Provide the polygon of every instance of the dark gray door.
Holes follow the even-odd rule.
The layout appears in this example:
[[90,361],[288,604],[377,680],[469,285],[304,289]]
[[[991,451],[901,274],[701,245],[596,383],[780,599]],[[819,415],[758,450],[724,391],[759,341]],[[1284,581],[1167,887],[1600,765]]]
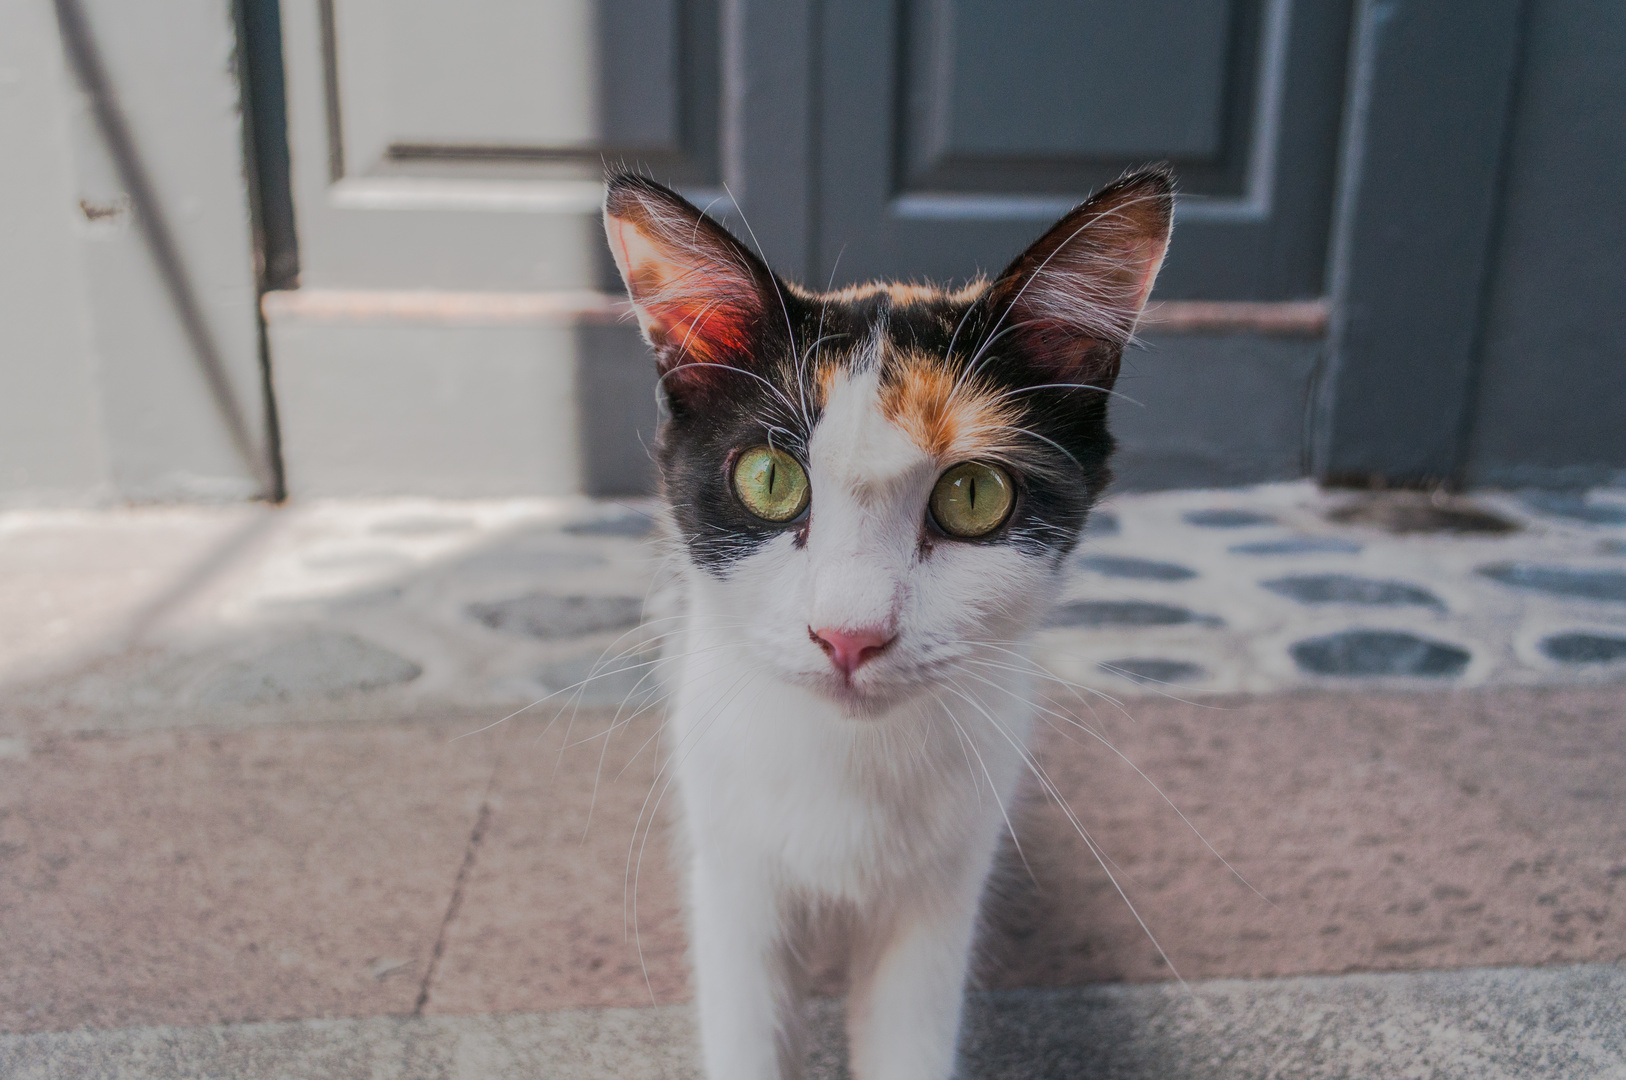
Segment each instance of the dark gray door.
[[1176,243],[1157,290],[1162,298],[1278,300],[1322,295],[1351,11],[1347,0],[825,0],[821,32],[816,277],[846,281],[876,277],[963,278],[975,267],[995,272],[1048,222],[1126,168],[1160,159],[1175,165],[1183,194]]
[[705,189],[718,187],[719,16],[717,0],[486,0],[457,4],[433,0],[282,0],[282,10],[302,285],[336,289],[565,290],[595,286],[603,247],[597,222],[605,163],[637,163],[678,184]]

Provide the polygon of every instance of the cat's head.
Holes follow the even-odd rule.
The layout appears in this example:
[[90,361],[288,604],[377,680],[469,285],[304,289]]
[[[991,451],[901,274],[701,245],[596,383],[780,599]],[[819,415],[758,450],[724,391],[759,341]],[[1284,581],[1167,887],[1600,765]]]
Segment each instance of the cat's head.
[[1109,479],[1108,399],[1121,359],[1167,248],[1173,208],[1171,175],[1155,168],[1127,175],[1061,219],[996,278],[952,292],[915,285],[874,284],[821,295],[779,279],[744,244],[675,193],[639,176],[617,175],[610,180],[604,218],[610,245],[657,363],[666,411],[658,452],[663,490],[695,581],[695,618],[711,621],[778,677],[819,691],[859,715],[873,715],[932,685],[979,645],[1008,645],[1030,628],[1051,598],[1090,509]]

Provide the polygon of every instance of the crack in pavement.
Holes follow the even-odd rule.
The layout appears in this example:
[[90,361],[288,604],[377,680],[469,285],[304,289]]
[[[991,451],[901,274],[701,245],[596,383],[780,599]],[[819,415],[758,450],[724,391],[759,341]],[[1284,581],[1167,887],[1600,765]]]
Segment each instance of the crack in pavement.
[[502,761],[501,755],[492,767],[458,872],[455,878],[449,903],[441,921],[430,957],[412,1013],[416,1017],[423,1016],[431,995],[435,977],[445,951],[448,932],[459,911],[466,886],[492,815],[491,803]]

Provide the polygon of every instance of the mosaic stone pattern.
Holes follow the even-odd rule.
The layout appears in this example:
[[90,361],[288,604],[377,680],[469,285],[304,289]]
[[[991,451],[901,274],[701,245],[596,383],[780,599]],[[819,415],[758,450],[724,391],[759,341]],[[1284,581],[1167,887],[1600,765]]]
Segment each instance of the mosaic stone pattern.
[[[1112,695],[1262,693],[1294,688],[1445,687],[1626,683],[1626,525],[1614,522],[1626,492],[1597,491],[1566,496],[1482,493],[1468,500],[1330,492],[1298,483],[1226,490],[1113,495],[1093,516],[1029,655],[1063,687]],[[641,707],[653,682],[647,666],[676,623],[660,572],[669,557],[651,534],[652,504],[564,500],[446,501],[402,499],[231,512],[274,516],[271,537],[130,652],[84,668],[11,683],[4,704],[34,712],[64,709],[95,727],[170,723],[178,709],[199,722],[228,723],[288,706],[306,721],[462,705],[508,710],[542,702]],[[132,538],[170,516],[204,536],[223,511],[178,510],[129,515]],[[13,535],[59,526],[37,513],[0,517]],[[142,572],[165,557],[162,544],[139,554]],[[1472,521],[1502,522],[1494,530],[1462,531]]]
[[[1565,496],[1485,493],[1464,500],[1417,493],[1336,493],[1294,483],[1236,491],[1147,493],[1108,500],[1120,523],[1116,535],[1084,539],[1074,563],[1080,572],[1042,638],[1041,661],[1067,681],[1120,694],[1153,691],[1164,681],[1215,691],[1259,692],[1299,685],[1326,687],[1530,684],[1626,679],[1626,598],[1626,523],[1615,524],[1614,508],[1626,505],[1622,492],[1573,493]],[[1162,563],[1192,573],[1162,577],[1134,568]]]

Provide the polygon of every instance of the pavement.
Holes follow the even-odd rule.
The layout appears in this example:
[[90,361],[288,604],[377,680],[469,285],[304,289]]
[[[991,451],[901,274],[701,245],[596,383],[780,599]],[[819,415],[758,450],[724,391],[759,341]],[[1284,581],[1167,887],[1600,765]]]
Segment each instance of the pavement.
[[[0,519],[0,1076],[37,1077],[696,1076],[682,925],[659,784],[659,703],[640,681],[655,631],[640,620],[664,565],[643,504],[562,499],[11,511]],[[1113,863],[1122,897],[1059,808],[1033,793],[1016,816],[1026,866],[1009,852],[990,903],[966,1035],[967,1075],[1010,1077],[1626,1077],[1626,723],[1626,492],[1476,495],[1470,503],[1287,486],[1118,496],[1096,520],[1038,655],[1057,676],[1046,697],[1101,740],[1059,722],[1040,739],[1043,767]],[[840,1076],[839,967],[824,971],[814,1076]]]

